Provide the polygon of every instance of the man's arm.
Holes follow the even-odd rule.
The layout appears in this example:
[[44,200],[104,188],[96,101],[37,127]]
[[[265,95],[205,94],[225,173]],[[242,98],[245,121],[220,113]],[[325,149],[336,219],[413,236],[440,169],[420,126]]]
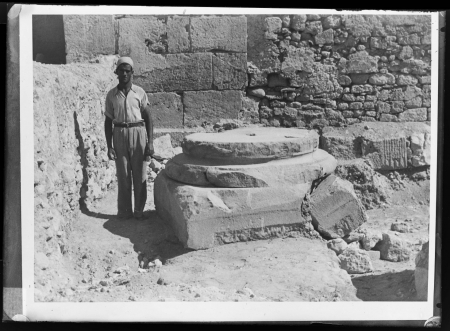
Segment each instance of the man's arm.
[[107,153],[108,157],[110,160],[114,160],[116,159],[116,155],[115,151],[112,146],[112,135],[113,137],[112,130],[112,121],[109,117],[105,117],[104,128],[105,132],[105,136],[108,150]]
[[144,155],[146,156],[146,161],[150,161],[150,157],[154,154],[153,139],[153,122],[149,105],[146,105],[144,110],[143,110],[142,114],[145,124],[147,135],[147,144],[146,146]]

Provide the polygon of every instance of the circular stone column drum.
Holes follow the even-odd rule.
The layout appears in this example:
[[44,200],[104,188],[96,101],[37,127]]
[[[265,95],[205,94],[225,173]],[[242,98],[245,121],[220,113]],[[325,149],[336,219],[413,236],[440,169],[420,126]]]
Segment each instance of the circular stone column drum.
[[243,128],[227,131],[220,133],[195,133],[184,138],[182,144],[183,152],[188,155],[197,158],[220,159],[234,159],[234,162],[251,163],[259,162],[267,160],[292,157],[301,155],[312,152],[318,148],[319,136],[315,131],[304,130],[300,129],[256,127],[258,128]]

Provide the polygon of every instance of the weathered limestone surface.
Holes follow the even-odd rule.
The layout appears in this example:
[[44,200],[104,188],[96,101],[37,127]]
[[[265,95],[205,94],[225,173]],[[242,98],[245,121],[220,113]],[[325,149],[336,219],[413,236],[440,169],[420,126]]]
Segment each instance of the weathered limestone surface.
[[159,54],[150,53],[136,64],[134,82],[148,92],[163,92],[191,90],[208,90],[212,88],[212,53],[192,53],[170,54],[163,56]]
[[183,101],[184,105],[184,124],[189,126],[200,125],[205,121],[214,123],[222,119],[237,119],[240,110],[242,105],[242,94],[240,91],[232,90],[226,90],[224,91],[189,91],[184,93]]
[[215,53],[212,58],[213,74],[213,86],[220,90],[230,89],[243,90],[247,83],[247,58],[245,53]]
[[115,35],[114,20],[112,15],[63,15],[66,50],[66,63],[78,62],[82,62],[92,58],[98,55],[104,55],[115,54]]
[[152,118],[156,127],[175,128],[179,128],[183,127],[183,106],[181,96],[175,93],[160,92],[156,93],[147,93],[149,103],[152,113]]
[[247,52],[247,20],[245,16],[204,16],[200,17],[191,17],[190,33],[190,37],[192,41],[192,52],[212,51],[217,50],[223,51],[242,52]]
[[185,138],[183,142],[183,152],[194,157],[204,158],[203,157],[220,159],[223,158],[232,158],[245,160],[252,159],[275,159],[285,157],[290,157],[309,153],[315,150],[318,145],[318,134],[314,131],[296,129],[276,128],[242,128],[234,130],[217,133],[198,133]]
[[233,165],[233,159],[228,160],[200,159],[194,158],[184,154],[177,155],[166,164],[166,175],[171,178],[177,181],[193,185],[214,185],[220,187],[255,187],[280,186],[296,184],[307,183],[329,174],[333,173],[337,165],[337,161],[333,157],[323,150],[317,150],[312,153],[290,158],[260,163],[244,165]]
[[[371,161],[375,169],[389,170],[406,168],[408,165],[415,166],[430,164],[430,126],[425,123],[390,123],[367,122],[363,123],[359,123],[347,128],[334,128],[328,127],[324,129],[321,138],[321,147],[338,159],[348,160],[362,157]],[[411,141],[416,142],[411,145]]]
[[416,257],[415,262],[416,266],[414,274],[416,292],[417,294],[417,299],[422,301],[427,300],[428,288],[428,274],[429,252],[429,242],[424,243],[421,250]]
[[159,216],[171,224],[179,240],[187,247],[194,249],[203,249],[212,247],[218,244],[256,239],[261,239],[284,234],[290,231],[312,231],[311,224],[301,217],[301,206],[304,198],[309,189],[310,184],[303,184],[274,188],[223,188],[191,186],[177,182],[167,177],[163,170],[155,180],[155,206]]
[[339,178],[334,175],[330,175],[318,185],[318,186],[311,194],[310,202],[312,221],[315,228],[324,236],[332,239],[346,236],[352,231],[368,220],[361,203],[357,197],[353,189],[353,185],[349,182]]
[[190,52],[189,27],[190,21],[190,17],[186,16],[174,16],[168,18],[167,25],[167,37],[168,53],[175,53]]

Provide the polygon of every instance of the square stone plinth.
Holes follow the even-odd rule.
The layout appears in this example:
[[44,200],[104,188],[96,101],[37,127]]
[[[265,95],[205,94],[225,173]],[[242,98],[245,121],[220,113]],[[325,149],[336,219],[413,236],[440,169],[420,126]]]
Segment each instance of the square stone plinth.
[[301,216],[301,208],[304,197],[310,189],[310,183],[275,188],[271,187],[257,188],[227,188],[194,186],[183,184],[168,178],[163,171],[155,178],[154,199],[157,213],[164,220],[169,222],[179,240],[188,248],[197,249],[204,249],[226,243],[259,239],[282,236],[290,232],[305,233],[312,231],[312,225]]

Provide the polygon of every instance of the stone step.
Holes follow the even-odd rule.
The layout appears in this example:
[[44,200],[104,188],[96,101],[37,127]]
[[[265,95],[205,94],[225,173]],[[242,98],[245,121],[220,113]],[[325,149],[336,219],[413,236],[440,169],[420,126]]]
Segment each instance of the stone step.
[[292,231],[308,233],[315,233],[311,224],[302,217],[301,208],[305,196],[310,189],[310,184],[303,184],[279,187],[251,188],[231,188],[201,187],[188,185],[177,182],[167,177],[164,170],[156,178],[154,184],[154,200],[157,213],[161,218],[170,223],[177,237],[186,247],[194,249],[205,249],[218,245],[238,241],[245,241],[280,236]]
[[186,137],[182,144],[184,153],[194,157],[203,158],[226,159],[233,158],[241,160],[256,159],[273,159],[297,156],[313,152],[318,146],[318,134],[314,131],[310,131],[301,129],[279,128],[254,127],[252,128],[242,128],[216,133],[196,133]]
[[166,164],[166,172],[167,176],[177,181],[188,184],[202,186],[211,184],[220,187],[272,187],[305,183],[311,182],[323,176],[333,173],[337,165],[336,159],[328,153],[323,150],[317,150],[312,153],[285,159],[279,159],[261,163],[242,165],[229,164],[234,160],[201,159],[192,157],[183,153],[176,156]]

